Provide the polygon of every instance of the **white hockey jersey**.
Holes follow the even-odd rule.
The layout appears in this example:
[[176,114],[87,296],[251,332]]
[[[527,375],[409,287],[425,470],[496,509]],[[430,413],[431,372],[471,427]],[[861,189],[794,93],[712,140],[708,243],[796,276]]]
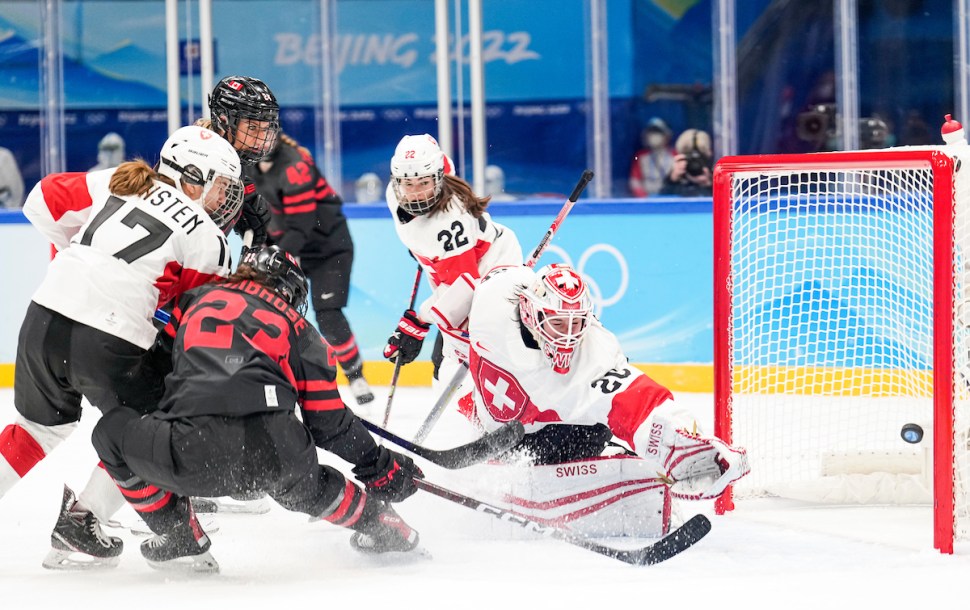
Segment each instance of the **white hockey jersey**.
[[51,262],[46,277],[32,298],[35,302],[67,317],[148,349],[157,334],[152,319],[157,308],[189,289],[230,273],[230,258],[227,238],[200,206],[192,202],[176,189],[158,181],[145,198],[136,195],[120,197],[110,193],[108,184],[116,168],[89,173],[61,173],[47,176],[37,184],[27,197],[24,212],[30,222],[50,240],[59,251]]
[[419,309],[419,317],[430,322],[429,312],[440,294],[441,289],[450,286],[464,272],[476,279],[497,265],[514,265],[522,263],[522,249],[513,230],[494,221],[487,212],[477,219],[467,212],[462,202],[456,197],[448,210],[431,215],[418,216],[405,223],[397,215],[399,204],[392,186],[388,185],[386,193],[386,199],[399,238],[423,267],[434,292]]
[[671,392],[628,363],[615,336],[593,318],[581,344],[575,351],[568,374],[555,373],[540,349],[528,345],[523,335],[515,292],[516,286],[532,284],[536,273],[525,265],[495,268],[481,279],[475,291],[469,317],[470,369],[475,386],[472,416],[487,430],[492,430],[513,419],[524,423],[527,433],[535,432],[548,424],[561,423],[580,425],[607,424],[617,438],[629,444],[634,449],[633,435],[654,409],[672,397]]

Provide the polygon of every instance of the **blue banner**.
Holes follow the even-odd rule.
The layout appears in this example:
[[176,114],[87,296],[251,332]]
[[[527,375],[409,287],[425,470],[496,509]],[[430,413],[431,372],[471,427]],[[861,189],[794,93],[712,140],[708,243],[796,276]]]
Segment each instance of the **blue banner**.
[[[65,103],[73,109],[88,106],[165,107],[165,2],[87,0],[83,2],[64,2]],[[337,2],[337,36],[329,42],[339,80],[339,98],[342,106],[393,104],[434,104],[437,95],[434,28],[434,3],[417,0],[370,0]],[[588,75],[585,31],[588,23],[583,0],[492,0],[484,5],[482,47],[487,98],[491,101],[585,98]],[[319,3],[303,0],[213,1],[213,37],[222,59],[217,76],[238,73],[262,77],[276,93],[282,105],[315,106],[321,98],[321,52]],[[0,10],[0,74],[3,85],[0,108],[37,108],[38,10],[33,3],[6,3]],[[609,2],[609,55],[619,60],[610,65],[610,96],[633,95],[630,57],[630,0]],[[182,40],[197,38],[197,13],[185,14],[185,3],[180,3],[179,27],[190,22],[193,32],[180,31]],[[460,42],[463,58],[462,97],[470,99],[467,33]],[[449,58],[454,65],[456,40],[449,41]],[[467,7],[461,28],[467,32]]]

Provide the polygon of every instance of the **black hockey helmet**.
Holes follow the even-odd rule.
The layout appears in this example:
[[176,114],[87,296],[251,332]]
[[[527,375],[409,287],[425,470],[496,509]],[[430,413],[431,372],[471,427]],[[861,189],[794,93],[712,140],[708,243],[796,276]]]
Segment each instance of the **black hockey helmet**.
[[306,314],[309,288],[308,280],[296,260],[288,253],[274,245],[259,249],[254,248],[247,251],[242,258],[240,265],[246,265],[251,267],[259,274],[265,278],[265,284],[272,289],[292,306],[302,314]]
[[[265,158],[275,150],[280,131],[279,112],[279,105],[273,93],[265,83],[257,78],[240,76],[230,76],[221,80],[214,88],[209,98],[209,106],[211,118],[214,129],[222,134],[236,149],[242,162],[247,165],[251,165]],[[247,120],[253,124],[247,123],[240,132],[240,120]]]

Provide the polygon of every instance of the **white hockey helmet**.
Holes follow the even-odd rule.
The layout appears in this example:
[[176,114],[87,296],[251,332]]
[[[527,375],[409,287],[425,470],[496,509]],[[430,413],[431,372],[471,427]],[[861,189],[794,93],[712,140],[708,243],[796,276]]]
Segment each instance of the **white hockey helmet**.
[[391,173],[393,190],[401,207],[412,215],[422,215],[430,211],[435,204],[441,191],[445,172],[445,156],[435,138],[428,134],[404,136],[398,144],[391,160]]
[[553,264],[544,267],[538,271],[534,282],[518,292],[520,316],[523,324],[529,329],[557,373],[564,374],[569,371],[572,356],[588,329],[592,312],[592,303],[586,283],[578,272],[566,264]]
[[241,163],[237,153],[231,144],[213,131],[197,126],[186,126],[175,131],[166,141],[161,149],[158,173],[174,180],[178,189],[185,193],[183,183],[202,187],[202,195],[193,201],[202,207],[219,227],[225,230],[235,221],[241,208],[244,188],[241,179]]

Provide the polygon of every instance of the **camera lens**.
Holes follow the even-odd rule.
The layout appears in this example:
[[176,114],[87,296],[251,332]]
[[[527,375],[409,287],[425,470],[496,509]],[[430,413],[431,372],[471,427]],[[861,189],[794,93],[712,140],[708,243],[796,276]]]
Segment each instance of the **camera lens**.
[[704,157],[696,151],[688,156],[685,172],[689,175],[694,177],[703,175],[706,165]]

